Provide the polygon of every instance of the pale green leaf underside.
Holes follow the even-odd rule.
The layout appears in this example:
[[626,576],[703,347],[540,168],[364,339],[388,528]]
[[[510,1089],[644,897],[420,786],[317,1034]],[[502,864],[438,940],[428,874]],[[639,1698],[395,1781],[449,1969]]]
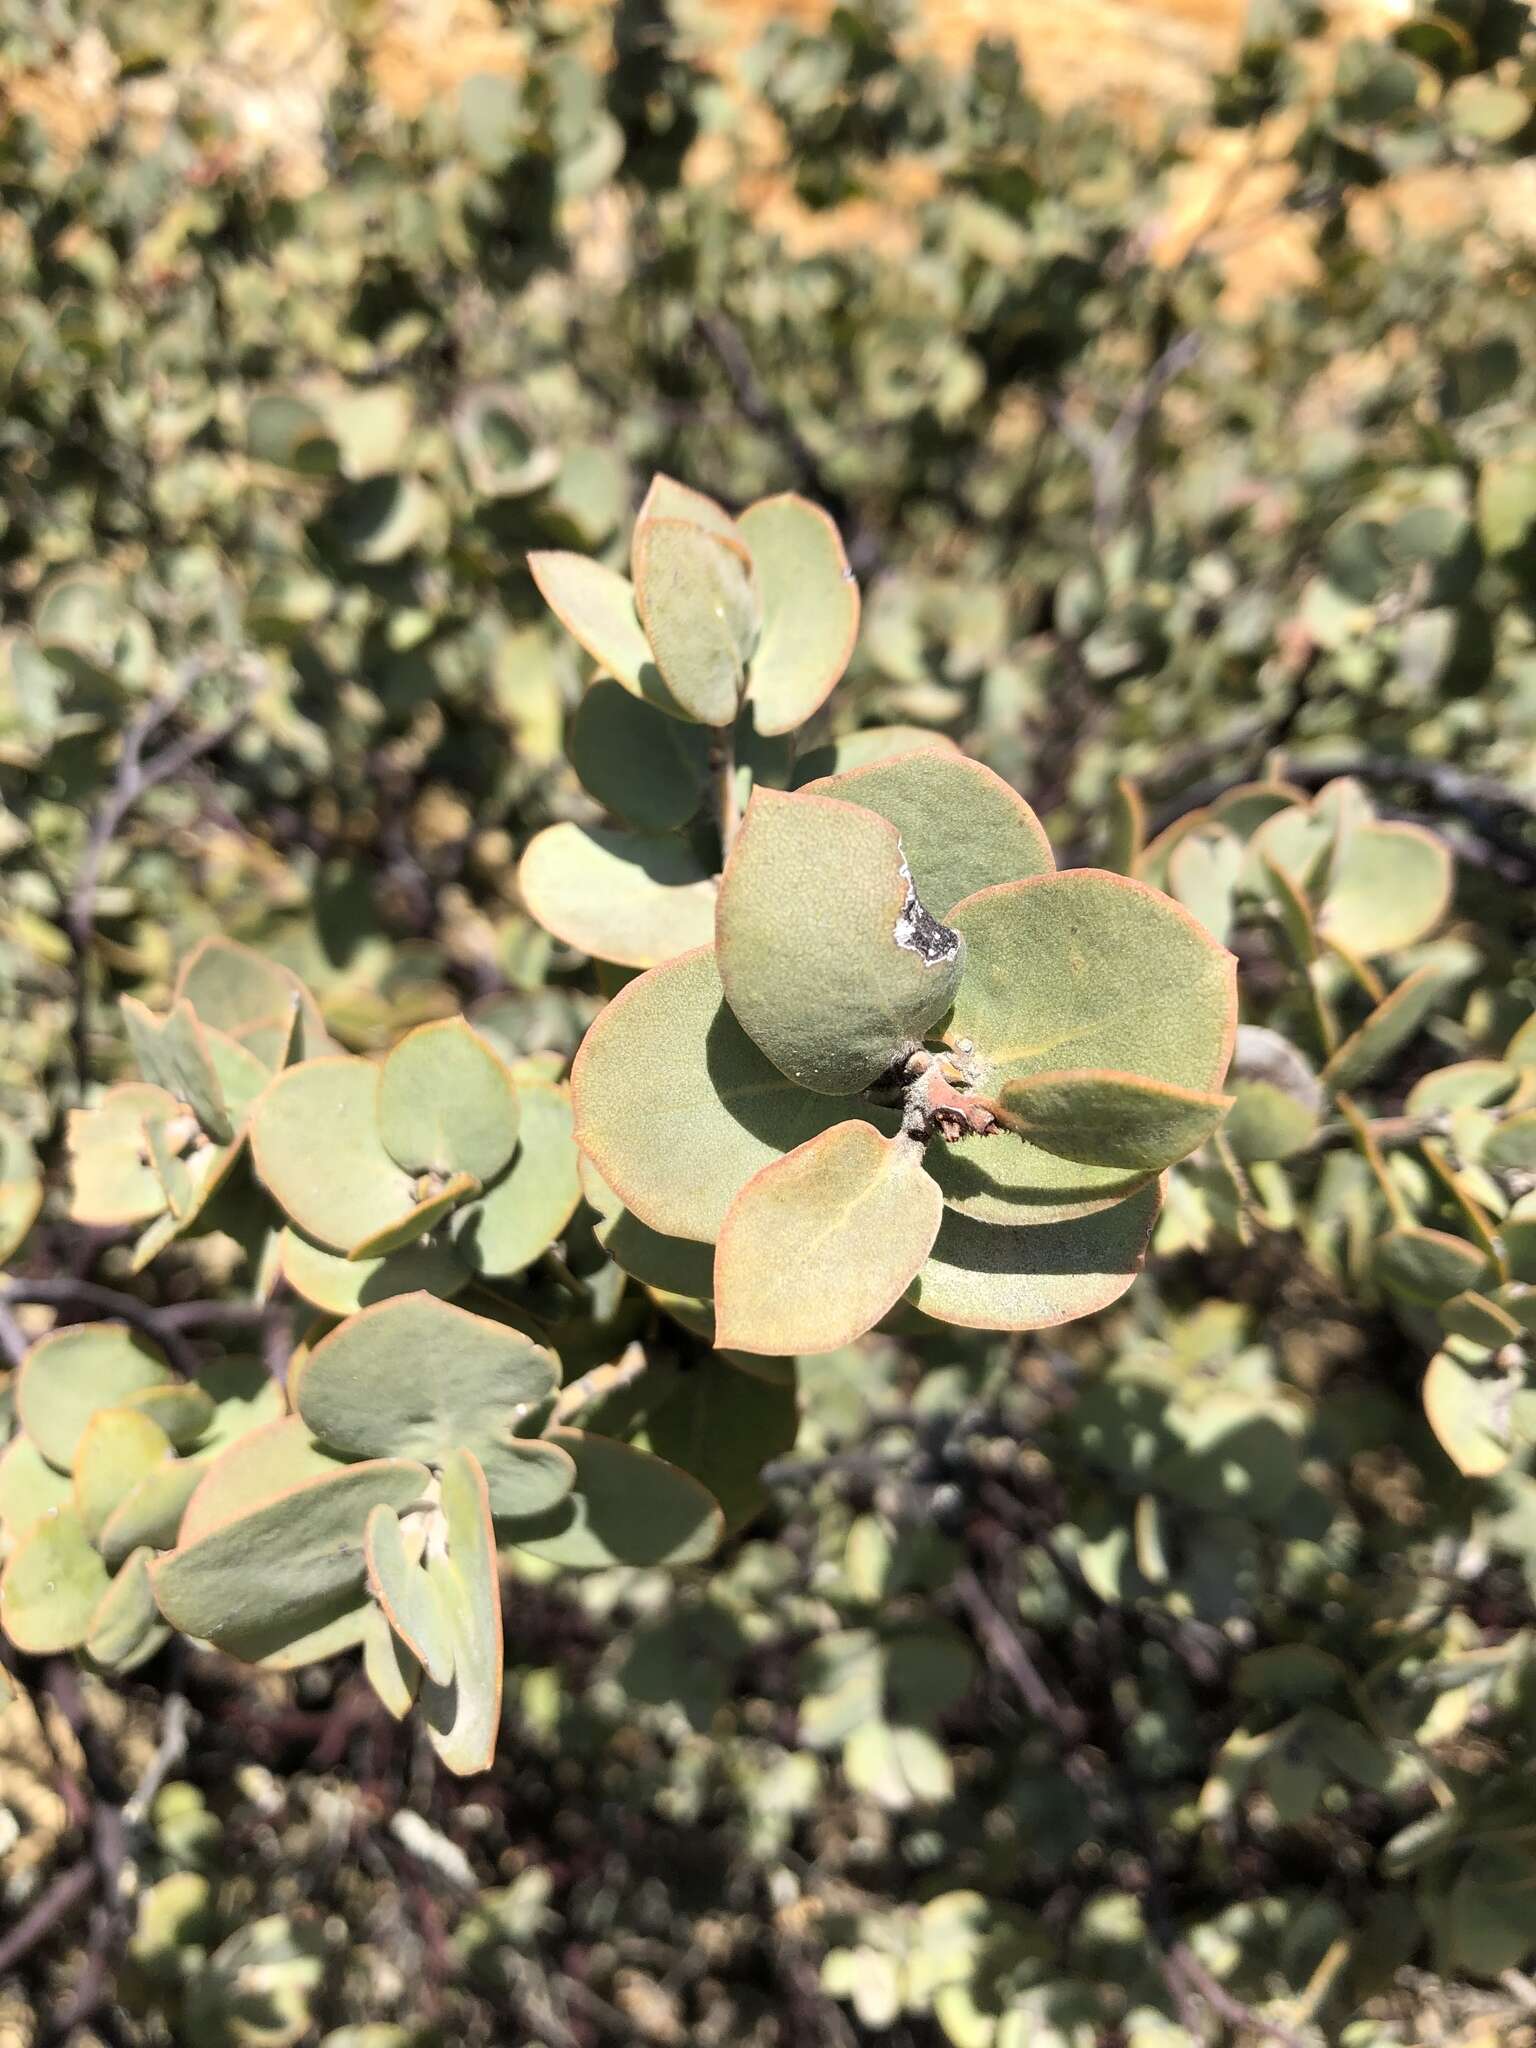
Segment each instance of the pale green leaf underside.
[[1139,1272],[1162,1196],[1155,1185],[1113,1207],[1074,1221],[1004,1229],[947,1211],[932,1252],[909,1290],[906,1298],[934,1319],[968,1327],[1019,1330],[1051,1327],[1103,1309],[1121,1297]]
[[430,1672],[424,1671],[418,1701],[434,1749],[449,1769],[462,1776],[490,1768],[500,1724],[504,1656],[498,1561],[486,1477],[471,1454],[457,1450],[445,1462],[441,1477],[441,1504],[447,1527],[448,1554],[434,1558],[429,1567],[433,1596],[447,1619],[452,1645],[452,1679],[439,1685]]
[[1450,904],[1453,874],[1452,854],[1444,841],[1411,824],[1374,823],[1357,827],[1350,835],[1334,866],[1318,923],[1321,932],[1360,958],[1375,958],[1426,938],[1444,916]]
[[699,1482],[666,1461],[611,1439],[578,1430],[557,1430],[551,1436],[576,1461],[577,1477],[575,1491],[548,1515],[507,1531],[508,1541],[550,1562],[564,1567],[593,1569],[616,1565],[677,1565],[702,1559],[716,1547],[724,1527],[718,1504]]
[[741,542],[678,517],[647,517],[636,526],[633,563],[635,605],[652,655],[670,696],[684,714],[714,728],[733,724],[743,695],[746,666],[756,640],[761,615],[748,558]]
[[713,954],[704,948],[645,974],[622,991],[598,1017],[577,1055],[572,1077],[577,1141],[611,1188],[642,1222],[667,1236],[714,1242],[732,1198],[753,1173],[824,1129],[866,1112],[854,1098],[813,1094],[787,1079],[748,1038],[727,1008]]
[[161,1356],[123,1324],[99,1323],[69,1327],[44,1337],[29,1349],[18,1372],[15,1391],[16,1409],[21,1425],[46,1460],[62,1472],[71,1469],[83,1431],[95,1414],[146,1388],[173,1384],[175,1378]]
[[758,501],[742,514],[739,531],[750,550],[762,601],[763,625],[751,663],[748,691],[759,731],[767,735],[786,733],[803,724],[822,704],[847,667],[857,636],[860,611],[859,593],[834,523],[822,509],[791,493]]
[[717,884],[679,838],[580,826],[566,821],[537,833],[525,851],[518,872],[519,887],[529,911],[555,938],[598,959],[641,968],[658,964],[714,938]]
[[378,1067],[361,1058],[339,1057],[316,1060],[284,1071],[257,1102],[252,1116],[251,1139],[257,1172],[270,1193],[304,1235],[344,1253],[400,1225],[416,1206],[414,1182],[390,1157],[379,1134],[377,1115]]
[[403,1523],[393,1509],[381,1504],[372,1508],[365,1526],[364,1557],[369,1591],[380,1605],[394,1631],[436,1683],[445,1686],[452,1676],[453,1655],[452,1634],[448,1617],[436,1595],[418,1553],[408,1547]]
[[715,1258],[716,1345],[721,1348],[780,1355],[823,1352],[854,1342],[894,1305],[920,1268],[938,1233],[943,1204],[939,1189],[924,1169],[921,1147],[904,1136],[885,1138],[869,1123],[854,1120],[837,1125],[757,1173],[738,1194],[723,1224]]
[[568,1091],[553,1084],[527,1081],[519,1083],[520,1139],[511,1165],[482,1195],[461,1205],[450,1220],[449,1233],[456,1257],[485,1278],[506,1279],[524,1270],[563,1233],[580,1197],[573,1111]]
[[1009,1125],[1038,1146],[1058,1156],[1136,1171],[1161,1171],[1194,1151],[1218,1129],[1232,1101],[1228,1096],[1123,1074],[1091,1070],[1040,1073],[1006,1083],[999,1100]]
[[486,1184],[509,1163],[517,1142],[518,1104],[514,1082],[502,1058],[460,1017],[420,1025],[397,1044],[386,1059],[378,1079],[378,1120],[381,1139],[396,1163],[409,1173],[468,1174]]

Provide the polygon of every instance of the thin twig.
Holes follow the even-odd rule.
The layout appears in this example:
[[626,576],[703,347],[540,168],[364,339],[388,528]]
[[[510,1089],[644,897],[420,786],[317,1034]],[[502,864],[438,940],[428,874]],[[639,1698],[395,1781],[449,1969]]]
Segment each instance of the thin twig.
[[170,1774],[185,1757],[188,1747],[189,1708],[185,1695],[174,1690],[165,1697],[162,1708],[160,1741],[133,1793],[122,1808],[122,1824],[131,1831],[142,1824],[156,1796]]
[[9,1973],[45,1938],[76,1911],[92,1891],[97,1873],[90,1859],[82,1858],[59,1876],[49,1888],[0,1940],[0,1978]]
[[987,1657],[1007,1674],[1029,1710],[1067,1741],[1080,1741],[1084,1731],[1083,1717],[1075,1707],[1056,1698],[1029,1656],[1019,1635],[989,1598],[971,1566],[963,1566],[954,1577],[953,1590],[971,1620]]
[[249,1326],[260,1323],[263,1311],[255,1304],[198,1300],[156,1307],[133,1295],[83,1279],[17,1277],[0,1286],[0,1312],[22,1303],[85,1311],[125,1321],[160,1345],[177,1368],[187,1375],[195,1374],[203,1363],[184,1335],[186,1328],[204,1324]]
[[218,725],[189,733],[146,760],[144,751],[152,738],[168,723],[198,683],[214,672],[225,657],[201,655],[182,663],[168,692],[152,701],[125,729],[113,783],[93,816],[78,869],[63,907],[65,929],[72,948],[76,990],[73,1041],[77,1084],[82,1093],[87,1079],[86,1014],[90,959],[95,943],[97,895],[101,870],[114,839],[134,807],[148,791],[182,774],[192,763],[221,744],[244,721],[256,690],[253,680],[237,709]]
[[710,751],[710,765],[716,781],[717,818],[722,846],[722,862],[729,859],[740,823],[740,816],[736,790],[736,765],[734,727],[722,726],[715,731]]

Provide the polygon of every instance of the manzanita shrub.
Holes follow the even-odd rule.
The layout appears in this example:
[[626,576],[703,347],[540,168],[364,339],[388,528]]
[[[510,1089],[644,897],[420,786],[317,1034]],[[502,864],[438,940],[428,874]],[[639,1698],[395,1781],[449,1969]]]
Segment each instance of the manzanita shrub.
[[619,812],[670,823],[671,835],[552,826],[524,857],[528,901],[561,937],[603,960],[657,963],[617,992],[584,1039],[567,1088],[455,1017],[419,1025],[377,1061],[337,1050],[313,996],[292,971],[228,939],[208,939],[184,961],[164,1016],[126,997],[122,1017],[139,1072],[69,1118],[75,1220],[138,1230],[135,1269],[187,1233],[221,1230],[241,1246],[257,1301],[283,1285],[317,1313],[279,1388],[254,1358],[185,1377],[126,1323],[62,1329],[31,1348],[16,1380],[17,1434],[0,1459],[0,1516],[18,1536],[0,1585],[0,1620],[18,1649],[84,1652],[99,1668],[131,1671],[177,1630],[253,1663],[286,1670],[358,1645],[378,1697],[398,1717],[417,1703],[439,1756],[459,1773],[485,1769],[495,1748],[503,1668],[498,1544],[562,1565],[682,1563],[705,1556],[742,1512],[737,1446],[697,1442],[681,1465],[661,1456],[679,1422],[662,1410],[643,1443],[577,1426],[593,1388],[563,1379],[557,1340],[517,1282],[562,1239],[585,1192],[599,1243],[685,1330],[708,1335],[739,1398],[714,1416],[725,1433],[793,1409],[792,1358],[847,1346],[889,1315],[1012,1332],[1057,1325],[1109,1305],[1132,1283],[1161,1207],[1163,1175],[1217,1132],[1236,1023],[1235,959],[1193,911],[1145,881],[1094,868],[1059,873],[1036,815],[996,774],[949,748],[881,733],[796,769],[793,740],[844,672],[858,626],[858,591],[826,514],[794,495],[763,501],[734,520],[715,501],[659,476],[635,523],[633,581],[579,555],[536,555],[538,584],[604,672],[576,720],[577,759]]

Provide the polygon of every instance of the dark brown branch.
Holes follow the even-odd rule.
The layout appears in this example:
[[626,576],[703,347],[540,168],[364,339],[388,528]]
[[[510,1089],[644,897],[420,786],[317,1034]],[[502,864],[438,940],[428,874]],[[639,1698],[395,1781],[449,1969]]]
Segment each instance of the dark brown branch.
[[188,1328],[200,1325],[259,1326],[264,1312],[260,1305],[235,1302],[197,1301],[157,1306],[143,1302],[138,1296],[82,1279],[17,1277],[0,1286],[0,1311],[24,1302],[123,1320],[158,1343],[181,1372],[194,1375],[202,1362],[184,1335]]
[[96,1877],[95,1865],[89,1860],[82,1858],[62,1873],[33,1905],[0,1940],[0,1978],[9,1973],[57,1927],[63,1924],[84,1902],[93,1890]]

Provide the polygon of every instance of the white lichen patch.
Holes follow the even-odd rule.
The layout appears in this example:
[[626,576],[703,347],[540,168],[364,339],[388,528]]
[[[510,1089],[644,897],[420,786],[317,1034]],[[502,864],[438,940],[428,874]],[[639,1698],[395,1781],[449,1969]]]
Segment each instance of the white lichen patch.
[[908,864],[903,856],[900,865],[900,872],[907,886],[906,896],[893,928],[893,936],[898,946],[916,953],[927,966],[945,965],[955,960],[961,943],[959,934],[942,924],[925,909],[918,898]]

